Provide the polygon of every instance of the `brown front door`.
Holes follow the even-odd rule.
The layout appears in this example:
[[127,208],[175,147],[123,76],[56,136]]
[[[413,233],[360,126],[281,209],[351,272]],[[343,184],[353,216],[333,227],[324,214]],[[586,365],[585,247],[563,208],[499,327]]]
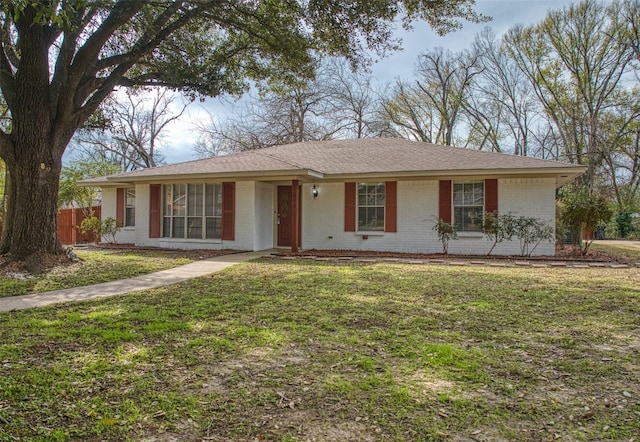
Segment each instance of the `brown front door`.
[[294,206],[292,203],[292,186],[278,186],[277,199],[277,247],[292,247],[293,227],[294,218],[297,218],[298,227],[297,229],[298,247],[301,243],[300,233],[301,217],[302,212],[301,207],[301,196],[299,189],[296,183],[298,199],[297,209],[298,217],[292,217],[292,210]]
[[291,247],[291,242],[292,227],[291,222],[291,209],[292,205],[291,192],[291,186],[278,186],[277,199],[278,197],[277,210],[277,245],[280,247]]

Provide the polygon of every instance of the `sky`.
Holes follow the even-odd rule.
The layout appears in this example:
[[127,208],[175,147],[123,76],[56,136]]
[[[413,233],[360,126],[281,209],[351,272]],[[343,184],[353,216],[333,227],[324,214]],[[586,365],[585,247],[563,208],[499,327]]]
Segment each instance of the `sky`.
[[[402,39],[403,51],[392,54],[374,64],[371,69],[374,81],[383,84],[390,82],[398,78],[407,79],[411,77],[415,63],[419,54],[440,47],[456,51],[470,48],[472,40],[485,27],[491,27],[498,37],[515,25],[520,23],[528,25],[540,22],[550,9],[560,9],[570,5],[575,0],[476,0],[476,11],[493,18],[490,22],[477,24],[464,22],[462,29],[441,37],[432,31],[425,22],[416,22],[412,31],[407,32],[401,29],[395,34]],[[173,163],[192,160],[196,158],[193,147],[197,139],[194,121],[200,119],[209,120],[208,111],[219,117],[224,115],[225,106],[229,106],[234,100],[227,98],[225,102],[218,99],[211,99],[201,103],[192,103],[181,120],[173,125],[167,134],[162,152],[165,156],[167,163]]]

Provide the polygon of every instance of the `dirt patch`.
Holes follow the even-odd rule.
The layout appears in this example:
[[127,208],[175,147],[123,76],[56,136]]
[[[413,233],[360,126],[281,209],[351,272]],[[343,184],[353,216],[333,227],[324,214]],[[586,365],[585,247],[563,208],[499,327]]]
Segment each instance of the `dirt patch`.
[[581,252],[579,247],[570,246],[566,246],[563,248],[557,247],[555,258],[569,260],[576,260],[598,262],[614,262],[626,264],[631,262],[630,258],[620,255],[616,255],[602,251],[590,249],[586,256],[582,256]]
[[64,266],[72,264],[68,257],[63,253],[57,254],[33,255],[24,260],[17,261],[13,260],[7,255],[0,255],[0,275],[11,276],[21,275],[25,276],[42,273],[60,266]]

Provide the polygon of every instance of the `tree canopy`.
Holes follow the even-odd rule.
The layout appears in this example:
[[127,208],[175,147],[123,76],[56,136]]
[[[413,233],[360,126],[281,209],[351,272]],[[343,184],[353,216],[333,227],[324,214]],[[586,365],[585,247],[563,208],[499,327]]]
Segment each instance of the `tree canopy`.
[[62,168],[58,201],[59,205],[78,206],[87,210],[87,216],[91,216],[92,207],[95,205],[99,195],[98,189],[93,187],[83,187],[76,185],[80,181],[86,179],[111,175],[122,172],[120,165],[106,161],[94,160],[87,160],[79,159]]

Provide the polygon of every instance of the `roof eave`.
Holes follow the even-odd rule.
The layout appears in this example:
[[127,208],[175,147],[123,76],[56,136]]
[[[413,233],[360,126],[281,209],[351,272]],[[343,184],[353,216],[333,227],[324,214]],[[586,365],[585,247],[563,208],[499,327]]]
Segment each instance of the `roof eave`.
[[491,177],[510,178],[553,177],[556,181],[556,188],[572,181],[585,172],[586,168],[582,166],[573,166],[571,167],[515,168],[502,169],[469,169],[418,171],[391,171],[337,174],[323,173],[310,169],[278,170],[257,172],[253,171],[239,172],[209,173],[175,174],[159,174],[130,177],[117,176],[81,181],[77,184],[86,187],[120,187],[140,183],[155,183],[159,182],[219,180],[265,180],[272,181],[297,179],[303,182],[319,180],[328,181],[366,180],[373,179],[408,179],[417,178],[422,179],[429,178],[436,179],[445,177],[450,179],[460,177]]
[[265,180],[274,181],[286,179],[298,179],[301,181],[307,181],[324,178],[325,174],[311,169],[292,169],[291,170],[253,171],[213,173],[165,174],[158,174],[127,177],[119,176],[115,176],[111,178],[107,177],[103,180],[83,183],[82,185],[86,187],[107,187],[122,186],[140,183],[147,183],[171,181],[185,181],[194,180],[198,181],[209,180],[223,180],[227,179],[242,180]]
[[350,174],[326,174],[324,179],[340,181],[358,179],[377,179],[402,178],[406,179],[415,178],[432,178],[479,177],[499,177],[503,178],[534,177],[555,177],[557,188],[567,183],[572,181],[583,173],[587,169],[583,166],[571,167],[534,168],[524,169],[519,168],[505,169],[470,169],[448,170],[422,171],[410,171],[378,172]]
[[91,179],[87,180],[78,181],[76,184],[81,187],[101,187],[120,186],[118,187],[130,185],[131,183],[126,181],[120,180],[119,181],[103,179]]

